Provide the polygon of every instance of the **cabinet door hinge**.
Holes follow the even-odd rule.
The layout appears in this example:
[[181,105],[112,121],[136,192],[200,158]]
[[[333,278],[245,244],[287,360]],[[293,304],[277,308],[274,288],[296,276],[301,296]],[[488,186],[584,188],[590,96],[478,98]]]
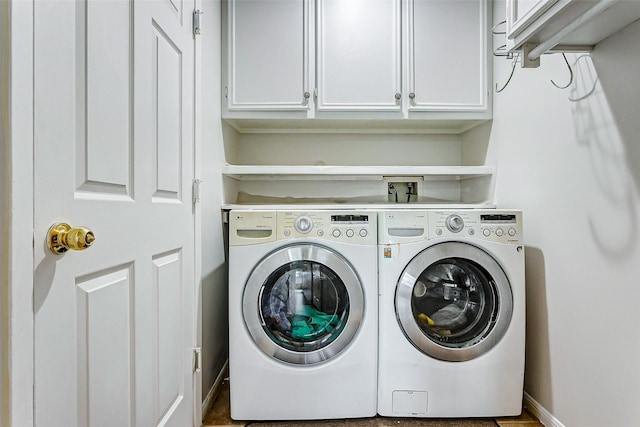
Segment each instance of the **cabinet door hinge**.
[[202,369],[202,348],[200,347],[194,347],[194,372],[196,373],[200,373]]
[[193,12],[193,33],[194,37],[198,35],[201,35],[201,31],[200,16],[204,13],[200,10],[196,8]]
[[199,179],[194,179],[192,182],[192,204],[199,203],[200,199],[200,185],[202,181]]

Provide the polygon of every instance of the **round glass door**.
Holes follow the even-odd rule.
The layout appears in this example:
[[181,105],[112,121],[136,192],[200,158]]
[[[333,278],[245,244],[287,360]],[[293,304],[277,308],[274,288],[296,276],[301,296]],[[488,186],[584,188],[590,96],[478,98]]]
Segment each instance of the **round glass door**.
[[505,273],[497,261],[486,252],[472,245],[458,242],[446,242],[428,248],[415,257],[407,266],[401,276],[396,290],[396,311],[400,325],[408,339],[420,350],[429,356],[448,361],[463,361],[472,359],[486,353],[502,338],[510,323],[513,305],[511,289]]
[[336,355],[350,343],[361,322],[364,306],[364,296],[360,280],[351,265],[341,256],[329,248],[317,245],[291,245],[271,253],[258,264],[248,279],[243,297],[243,310],[246,326],[259,348],[268,355],[287,363],[309,365],[322,362]]

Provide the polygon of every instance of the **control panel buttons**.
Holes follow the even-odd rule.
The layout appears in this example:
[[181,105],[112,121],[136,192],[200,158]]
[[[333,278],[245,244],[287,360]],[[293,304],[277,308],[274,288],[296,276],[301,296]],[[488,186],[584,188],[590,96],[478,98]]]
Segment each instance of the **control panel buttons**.
[[469,228],[468,233],[471,236],[475,235],[475,229],[471,228]]
[[439,236],[443,234],[443,233],[442,229],[438,228],[437,230],[436,228],[436,234]]
[[305,234],[309,232],[313,229],[313,220],[307,215],[300,215],[295,219],[294,224],[295,229],[300,233]]
[[367,230],[366,229],[362,229],[359,231],[359,235],[362,237],[366,237],[368,234]]
[[354,235],[354,231],[351,229],[347,229],[345,233],[347,237],[353,237]]
[[457,233],[461,231],[464,227],[464,222],[463,218],[459,215],[455,214],[448,216],[445,221],[445,224],[448,230],[454,233]]
[[500,237],[504,235],[504,232],[502,228],[497,228],[495,232],[496,236]]
[[516,235],[516,230],[513,228],[509,228],[508,233],[508,235],[512,237]]
[[483,234],[485,237],[489,237],[491,234],[491,230],[489,229],[485,229],[483,230]]
[[341,236],[341,231],[338,229],[334,229],[332,232],[332,236],[337,238]]
[[291,230],[287,229],[284,230],[284,235],[288,237],[289,236],[291,235]]
[[324,235],[324,231],[321,229],[320,228],[317,232],[318,237],[319,236],[323,236]]

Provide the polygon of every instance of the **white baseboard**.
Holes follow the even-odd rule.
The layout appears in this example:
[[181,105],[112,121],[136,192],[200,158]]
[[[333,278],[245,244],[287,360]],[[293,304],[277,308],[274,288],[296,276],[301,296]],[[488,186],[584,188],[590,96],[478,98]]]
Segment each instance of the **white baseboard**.
[[206,397],[202,403],[202,410],[203,416],[207,414],[213,404],[222,384],[223,380],[225,379],[228,374],[228,368],[229,360],[227,359],[224,364],[217,376],[213,384]]
[[527,393],[525,391],[524,396],[524,405],[533,415],[537,417],[540,422],[546,427],[565,427],[563,423],[562,423],[556,418],[547,410]]

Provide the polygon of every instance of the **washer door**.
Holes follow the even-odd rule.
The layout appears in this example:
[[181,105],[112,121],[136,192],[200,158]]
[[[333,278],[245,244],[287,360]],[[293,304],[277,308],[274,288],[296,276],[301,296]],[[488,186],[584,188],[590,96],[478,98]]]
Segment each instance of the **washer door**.
[[347,260],[331,249],[315,244],[285,246],[267,255],[254,269],[248,279],[243,296],[243,315],[248,331],[259,348],[268,355],[283,362],[299,365],[311,365],[323,362],[335,356],[349,345],[361,324],[364,308],[364,296],[362,284],[354,269]]
[[512,317],[513,303],[511,289],[507,276],[497,261],[485,251],[475,246],[459,242],[445,242],[427,248],[410,261],[400,277],[397,287],[395,301],[397,318],[404,333],[414,346],[429,356],[446,361],[467,361],[480,356],[494,347],[505,334]]

